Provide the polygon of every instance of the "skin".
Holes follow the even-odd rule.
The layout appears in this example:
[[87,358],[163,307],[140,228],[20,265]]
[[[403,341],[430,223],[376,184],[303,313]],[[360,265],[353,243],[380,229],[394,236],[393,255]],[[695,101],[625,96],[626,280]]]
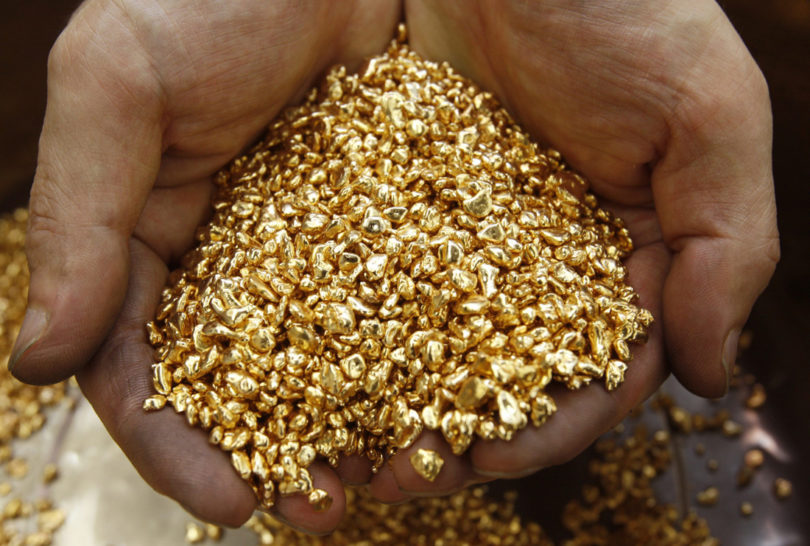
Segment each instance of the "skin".
[[[109,431],[142,475],[158,491],[172,497],[202,519],[232,525],[243,523],[256,505],[251,491],[232,470],[227,457],[171,411],[144,414],[140,404],[151,392],[149,369],[153,357],[142,325],[153,316],[170,265],[192,244],[194,228],[207,218],[212,174],[253,140],[284,105],[294,103],[327,67],[338,62],[354,65],[385,47],[404,8],[412,47],[429,58],[444,60],[494,93],[534,136],[560,150],[572,166],[589,178],[601,202],[625,219],[638,249],[627,262],[631,283],[657,319],[647,344],[637,348],[624,385],[610,393],[599,387],[553,393],[560,411],[541,428],[527,427],[510,443],[477,441],[464,456],[454,457],[439,436],[426,434],[372,478],[363,460],[346,460],[335,472],[320,462],[312,468],[317,486],[327,489],[336,500],[326,513],[314,513],[302,498],[281,499],[276,510],[287,523],[309,532],[327,532],[336,526],[346,505],[340,482],[365,483],[380,500],[396,503],[414,496],[443,494],[492,477],[517,477],[570,459],[652,393],[670,370],[697,395],[716,397],[725,393],[738,335],[755,300],[769,280],[779,256],[771,167],[771,118],[767,87],[757,66],[717,4],[703,0],[583,3],[570,0],[536,2],[410,1],[405,4],[367,0],[339,2],[178,2],[88,0],[77,12],[53,48],[49,64],[49,96],[30,208],[28,247],[31,276],[28,313],[12,357],[12,371],[19,379],[40,385],[74,375]],[[418,446],[439,449],[447,463],[436,482],[430,483],[417,476],[406,459]]]

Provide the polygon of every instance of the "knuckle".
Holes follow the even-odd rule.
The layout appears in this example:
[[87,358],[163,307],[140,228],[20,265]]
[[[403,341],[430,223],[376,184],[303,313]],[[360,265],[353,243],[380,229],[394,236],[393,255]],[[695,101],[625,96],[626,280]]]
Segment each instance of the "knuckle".
[[51,165],[40,160],[37,169],[36,177],[30,193],[28,231],[27,239],[29,249],[34,249],[54,238],[59,238],[66,234],[66,230],[63,218],[74,207],[73,198],[65,192],[60,184],[56,182],[52,174],[54,169]]
[[29,249],[35,249],[47,240],[60,236],[63,232],[59,217],[61,205],[50,192],[44,192],[38,189],[36,183],[32,189],[29,207],[29,216],[27,240]]

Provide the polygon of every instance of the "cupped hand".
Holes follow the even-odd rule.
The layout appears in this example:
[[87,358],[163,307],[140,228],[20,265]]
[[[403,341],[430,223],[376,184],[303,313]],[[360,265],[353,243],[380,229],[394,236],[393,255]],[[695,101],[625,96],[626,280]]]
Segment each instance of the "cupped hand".
[[[207,443],[204,432],[187,427],[182,417],[169,411],[144,414],[142,400],[152,392],[149,368],[153,357],[144,332],[144,323],[153,317],[170,265],[192,245],[195,228],[203,222],[209,209],[212,174],[254,140],[285,105],[296,101],[322,71],[336,63],[354,64],[382,50],[391,37],[400,14],[398,3],[372,0],[333,2],[181,0],[177,2],[89,0],[79,8],[54,46],[49,61],[48,103],[41,139],[37,171],[31,194],[27,244],[31,275],[28,311],[10,364],[15,376],[30,383],[48,383],[76,374],[83,391],[118,444],[149,483],[206,520],[235,525],[243,523],[257,505],[252,491],[234,472],[225,453]],[[317,464],[312,470],[316,485],[330,491],[335,501],[330,511],[316,515],[303,499],[289,498],[278,503],[278,513],[293,525],[316,533],[331,530],[342,515],[345,499],[336,473]]]
[[[370,483],[378,498],[394,502],[416,495],[445,493],[493,477],[516,477],[571,459],[656,390],[670,369],[683,384],[699,395],[717,397],[726,392],[739,334],[755,300],[770,279],[779,255],[771,165],[771,117],[767,86],[760,71],[721,9],[714,1],[577,2],[570,0],[518,2],[407,0],[406,13],[411,44],[417,52],[435,60],[443,60],[494,93],[537,139],[559,150],[573,168],[584,174],[601,203],[625,219],[637,249],[627,262],[630,282],[640,295],[640,303],[657,318],[646,346],[635,346],[624,385],[610,393],[598,385],[575,392],[562,389],[553,393],[559,410],[544,426],[526,428],[509,443],[477,441],[465,456],[455,457],[437,435],[427,435],[399,455]],[[446,462],[435,484],[418,477],[407,458],[421,446],[439,450]]]
[[[152,390],[149,371],[152,355],[142,325],[152,317],[170,264],[192,244],[194,229],[207,215],[212,174],[256,137],[284,104],[296,101],[323,69],[336,62],[353,63],[384,48],[400,13],[398,3],[366,1],[298,5],[293,2],[180,2],[168,8],[157,2],[90,0],[79,10],[54,48],[49,66],[49,98],[35,183],[32,191],[28,249],[32,275],[28,311],[12,361],[14,374],[28,382],[51,382],[77,372],[83,390],[118,443],[149,483],[204,519],[239,525],[256,505],[250,489],[236,476],[223,454],[173,412],[142,413],[141,402]],[[771,125],[766,83],[718,5],[708,1],[580,4],[572,2],[408,2],[405,10],[413,47],[430,58],[445,60],[495,94],[538,139],[560,150],[572,166],[588,177],[601,202],[625,218],[638,249],[628,263],[631,281],[657,319],[647,346],[637,347],[625,384],[611,394],[599,387],[554,393],[560,411],[542,427],[526,429],[510,443],[478,441],[465,457],[454,457],[439,435],[426,434],[371,480],[372,493],[392,502],[420,494],[441,494],[492,476],[519,476],[572,457],[652,392],[667,374],[665,359],[682,382],[699,394],[714,396],[724,393],[739,331],[779,257],[770,165]],[[337,474],[322,466],[314,467],[315,484],[330,491],[337,502],[324,514],[313,513],[301,498],[280,501],[279,514],[293,525],[315,532],[331,530],[343,513],[343,498]],[[407,461],[410,450],[426,446],[439,450],[448,463],[436,482],[430,485],[415,474]],[[337,471],[344,481],[364,481],[369,471],[362,461],[346,460]]]

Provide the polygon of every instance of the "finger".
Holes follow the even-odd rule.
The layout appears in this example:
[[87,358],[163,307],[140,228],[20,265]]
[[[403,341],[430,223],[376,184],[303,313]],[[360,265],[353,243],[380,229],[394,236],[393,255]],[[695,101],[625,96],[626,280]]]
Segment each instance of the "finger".
[[[484,476],[500,478],[513,478],[523,476],[547,467],[564,463],[580,453],[599,436],[620,422],[635,407],[654,393],[666,377],[662,329],[654,322],[646,344],[633,347],[633,358],[628,365],[624,383],[613,391],[607,391],[602,385],[594,384],[576,391],[571,391],[561,386],[550,390],[559,410],[540,427],[529,426],[516,434],[511,441],[476,441],[471,449],[470,458],[475,472]],[[654,317],[660,316],[660,294],[665,272],[668,268],[669,258],[666,248],[660,242],[638,249],[627,261],[630,283],[640,295],[639,304],[652,312]]]
[[411,496],[400,490],[399,486],[393,473],[389,467],[384,466],[372,477],[368,487],[369,493],[378,501],[387,504],[399,504],[410,500]]
[[166,264],[176,264],[194,243],[196,228],[204,224],[211,212],[211,196],[213,185],[209,177],[200,180],[172,187],[156,187],[150,192],[134,231],[133,236],[148,245]]
[[364,485],[370,482],[372,475],[372,467],[370,461],[362,455],[355,454],[340,458],[336,471],[341,480],[348,485]]
[[328,534],[336,528],[341,520],[345,511],[346,501],[343,486],[335,471],[322,461],[316,461],[308,469],[312,476],[314,487],[325,490],[332,499],[332,503],[326,510],[318,511],[310,504],[304,495],[295,495],[279,498],[274,509],[274,515],[284,523],[300,531],[310,534],[319,535]]
[[106,342],[89,365],[82,369],[77,377],[84,393],[108,430],[141,475],[157,491],[177,500],[193,514],[202,519],[232,526],[239,526],[250,516],[256,504],[255,496],[249,486],[235,472],[226,453],[210,444],[202,431],[189,426],[183,417],[169,410],[147,413],[142,408],[144,399],[154,393],[151,377],[153,350],[147,342],[144,324],[153,316],[168,272],[163,261],[139,241],[133,240],[131,246],[132,272],[127,298],[122,311]]
[[[410,496],[432,496],[447,495],[460,489],[479,478],[475,473],[470,462],[466,456],[458,456],[453,453],[451,447],[438,432],[432,431],[422,432],[418,440],[411,446],[399,452],[391,458],[389,469],[394,475],[398,488]],[[436,451],[443,461],[441,470],[433,481],[428,480],[416,471],[410,459],[421,449]]]
[[[779,247],[771,166],[771,118],[767,87],[761,74],[733,30],[717,35],[736,38],[731,45],[717,44],[720,49],[736,52],[711,61],[697,62],[688,80],[702,82],[698,89],[687,84],[672,123],[670,144],[660,164],[656,165],[652,178],[654,196],[664,239],[675,255],[663,296],[665,333],[673,371],[682,383],[697,394],[715,397],[725,394],[736,355],[737,339],[755,301],[769,281],[779,257]],[[729,91],[742,90],[733,100],[728,99]]]
[[79,11],[53,47],[49,61],[48,103],[40,144],[37,170],[31,194],[27,249],[31,275],[27,312],[12,354],[11,367],[18,378],[31,383],[55,382],[72,374],[90,359],[119,311],[126,291],[128,270],[128,242],[158,168],[161,150],[160,89],[147,60],[141,54],[136,41],[127,31],[120,14],[114,9],[98,10],[88,4]]

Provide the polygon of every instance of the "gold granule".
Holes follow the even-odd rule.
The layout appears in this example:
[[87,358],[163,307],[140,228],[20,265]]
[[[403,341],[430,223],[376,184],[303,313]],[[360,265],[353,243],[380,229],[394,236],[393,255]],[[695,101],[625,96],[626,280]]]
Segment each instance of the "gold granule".
[[[12,442],[29,438],[43,427],[46,421],[46,411],[70,400],[65,396],[66,383],[40,387],[23,384],[13,377],[7,367],[12,348],[25,314],[28,288],[28,268],[24,249],[25,233],[28,214],[25,209],[17,209],[13,213],[0,216],[0,398],[5,402],[0,409],[0,465],[0,496],[8,496],[14,489],[14,483],[29,474],[31,466],[26,459],[15,456],[12,449]],[[54,534],[64,520],[64,513],[51,507],[47,498],[32,499],[33,491],[25,491],[22,498],[9,499],[3,506],[2,517],[16,519],[20,526],[0,526],[0,544],[47,545],[53,542]],[[53,465],[45,465],[42,478],[47,482],[51,473],[57,471]]]
[[205,526],[205,532],[207,537],[213,541],[217,541],[221,540],[223,533],[223,529],[219,526],[214,524],[206,523]]
[[791,496],[792,492],[792,486],[791,482],[783,478],[778,478],[774,480],[773,488],[775,496],[780,500],[784,500]]
[[729,437],[736,437],[740,435],[742,431],[742,428],[740,424],[730,419],[726,419],[722,424],[721,429],[724,436]]
[[623,439],[604,437],[595,444],[596,454],[587,464],[591,479],[583,486],[581,499],[567,502],[561,521],[572,537],[560,543],[566,546],[583,546],[597,544],[662,544],[683,546],[693,544],[718,545],[717,539],[712,538],[707,522],[691,511],[679,517],[677,507],[659,501],[653,488],[655,477],[669,470],[672,464],[671,435],[661,429],[650,435],[643,426],[637,426],[631,435]]
[[201,542],[206,539],[206,534],[202,527],[198,524],[194,522],[187,522],[185,532],[185,542],[189,544],[196,544]]
[[57,509],[49,509],[39,513],[37,517],[38,524],[41,531],[52,534],[54,532],[64,523],[66,517],[64,511]]
[[22,507],[23,503],[19,498],[15,498],[10,500],[4,505],[2,513],[3,518],[8,519],[13,519],[19,517],[22,513]]
[[49,546],[52,544],[53,536],[48,533],[40,531],[37,531],[26,536],[23,545],[26,546]]
[[750,517],[753,513],[753,505],[749,502],[745,501],[741,503],[740,508],[740,512],[742,516],[746,517]]
[[698,503],[704,506],[713,506],[718,502],[719,498],[719,491],[717,487],[711,486],[706,489],[697,493],[696,499]]
[[764,387],[759,383],[754,383],[751,388],[751,390],[745,402],[746,407],[750,409],[759,409],[765,404],[767,397]]
[[736,479],[738,487],[743,487],[749,484],[753,478],[757,469],[761,467],[764,462],[764,455],[762,451],[758,449],[750,449],[745,454],[743,460],[743,464],[738,471]]
[[5,469],[9,476],[13,478],[20,479],[26,476],[28,472],[29,468],[28,462],[25,459],[15,458],[8,462]]
[[49,463],[45,465],[43,472],[43,482],[47,484],[55,480],[58,476],[58,468],[53,463]]
[[410,462],[412,466],[418,474],[428,481],[434,482],[444,464],[443,458],[435,450],[424,449],[420,448],[409,458]]
[[375,501],[364,488],[347,488],[347,512],[337,529],[327,536],[312,536],[294,530],[265,513],[257,512],[245,525],[257,534],[259,545],[312,546],[343,546],[354,545],[395,546],[405,545],[506,544],[517,546],[549,546],[553,545],[537,523],[523,521],[515,511],[514,496],[506,495],[501,499],[488,496],[482,486],[458,492],[448,497],[415,499],[401,505],[387,505]]
[[761,467],[765,460],[764,453],[759,449],[750,449],[745,453],[744,457],[744,461],[745,465],[753,469]]
[[738,487],[744,487],[750,484],[754,476],[755,468],[744,464],[738,471],[736,477],[736,483]]
[[143,407],[158,411],[165,401],[229,453],[235,470],[252,486],[264,507],[272,506],[277,495],[304,494],[323,507],[326,494],[314,488],[307,466],[318,456],[335,466],[343,454],[363,454],[377,471],[387,456],[412,444],[423,430],[439,430],[456,455],[464,452],[475,438],[508,440],[530,423],[538,427],[557,410],[545,387],[554,381],[575,389],[600,380],[609,391],[621,385],[630,356],[628,343],[644,341],[653,316],[639,306],[622,261],[633,245],[622,222],[598,206],[585,181],[566,167],[557,152],[536,146],[493,97],[444,65],[426,61],[397,41],[356,76],[336,67],[302,105],[284,112],[255,147],[217,174],[213,217],[163,293],[155,321],[146,328],[157,353],[153,373],[156,393]]

